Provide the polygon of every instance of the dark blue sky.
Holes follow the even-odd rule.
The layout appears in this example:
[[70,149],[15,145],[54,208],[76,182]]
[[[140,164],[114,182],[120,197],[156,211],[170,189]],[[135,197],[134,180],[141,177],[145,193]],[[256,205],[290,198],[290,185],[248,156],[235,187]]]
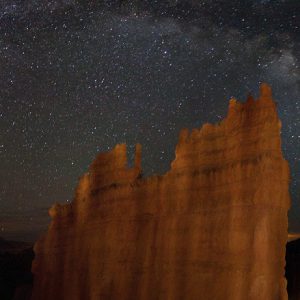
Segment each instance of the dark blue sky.
[[78,177],[82,175],[98,152],[110,149],[117,143],[127,142],[131,154],[136,141],[143,145],[143,167],[145,175],[167,171],[173,158],[179,130],[184,127],[199,127],[206,122],[216,122],[226,115],[228,101],[233,95],[243,101],[250,90],[257,96],[258,84],[263,81],[271,84],[283,125],[282,134],[284,153],[290,164],[292,173],[291,189],[293,204],[290,214],[290,231],[300,231],[300,68],[300,1],[219,1],[178,0],[174,1],[106,1],[45,0],[15,1],[0,1],[0,157],[1,161],[0,180],[0,236],[33,241],[48,225],[47,209],[56,201],[62,202],[71,201]]

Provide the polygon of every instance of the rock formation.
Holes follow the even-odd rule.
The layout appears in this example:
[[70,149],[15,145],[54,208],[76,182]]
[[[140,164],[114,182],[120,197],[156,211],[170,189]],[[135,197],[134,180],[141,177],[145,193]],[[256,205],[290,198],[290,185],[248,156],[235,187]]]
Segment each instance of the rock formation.
[[233,99],[230,101],[228,115],[223,121],[216,125],[206,124],[200,129],[182,130],[176,150],[176,157],[166,175],[146,178],[141,177],[141,146],[137,144],[134,168],[127,168],[126,148],[125,144],[117,145],[111,152],[99,154],[79,183],[72,203],[64,205],[56,204],[49,210],[52,220],[46,235],[35,244],[35,258],[32,269],[35,276],[32,300],[105,299],[132,300],[137,299],[186,300],[278,300],[287,299],[286,282],[284,277],[285,255],[285,245],[287,241],[287,212],[290,206],[289,191],[289,168],[281,153],[280,125],[269,85],[262,84],[259,99],[255,100],[251,97],[243,104]]

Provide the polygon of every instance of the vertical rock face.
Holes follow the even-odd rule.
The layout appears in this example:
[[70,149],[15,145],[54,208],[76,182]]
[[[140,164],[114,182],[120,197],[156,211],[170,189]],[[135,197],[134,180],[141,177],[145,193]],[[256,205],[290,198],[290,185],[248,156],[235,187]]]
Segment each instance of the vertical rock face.
[[134,168],[127,168],[126,145],[118,145],[110,152],[99,155],[79,182],[74,201],[66,205],[54,205],[50,210],[52,221],[46,235],[35,244],[35,258],[32,269],[35,276],[32,300],[64,299],[116,299],[120,300],[153,299],[264,300],[278,300],[287,299],[286,282],[284,277],[285,255],[285,246],[287,239],[287,212],[290,204],[289,193],[289,168],[281,153],[280,124],[269,86],[262,84],[259,99],[254,101],[251,97],[243,104],[231,99],[227,118],[217,125],[206,124],[199,130],[182,130],[176,150],[176,157],[166,175],[141,178],[141,146],[137,144]]

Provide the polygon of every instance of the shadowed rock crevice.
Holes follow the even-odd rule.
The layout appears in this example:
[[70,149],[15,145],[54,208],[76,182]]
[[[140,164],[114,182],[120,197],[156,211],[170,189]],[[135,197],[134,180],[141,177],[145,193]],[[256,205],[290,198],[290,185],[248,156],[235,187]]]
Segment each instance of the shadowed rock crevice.
[[300,298],[300,239],[295,240],[291,241],[287,244],[286,253],[286,277],[288,282],[287,289],[288,290],[289,300],[299,300]]

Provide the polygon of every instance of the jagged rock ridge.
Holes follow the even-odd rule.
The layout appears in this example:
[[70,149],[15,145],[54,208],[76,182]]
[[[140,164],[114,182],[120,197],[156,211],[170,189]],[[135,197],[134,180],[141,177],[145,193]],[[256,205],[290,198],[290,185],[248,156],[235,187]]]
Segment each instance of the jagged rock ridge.
[[137,144],[134,168],[127,168],[126,145],[117,145],[111,152],[99,154],[79,183],[72,203],[65,205],[56,204],[50,210],[52,221],[46,235],[35,244],[35,258],[32,269],[35,276],[32,300],[49,299],[120,299],[124,300],[141,299],[152,299],[264,300],[287,299],[286,282],[284,277],[285,255],[285,246],[287,239],[287,212],[290,205],[289,192],[289,168],[281,153],[280,125],[270,87],[263,83],[258,101],[250,97],[244,104],[231,99],[227,117],[217,125],[206,124],[199,130],[182,130],[176,150],[176,157],[167,173],[163,176],[141,177],[141,146]]

